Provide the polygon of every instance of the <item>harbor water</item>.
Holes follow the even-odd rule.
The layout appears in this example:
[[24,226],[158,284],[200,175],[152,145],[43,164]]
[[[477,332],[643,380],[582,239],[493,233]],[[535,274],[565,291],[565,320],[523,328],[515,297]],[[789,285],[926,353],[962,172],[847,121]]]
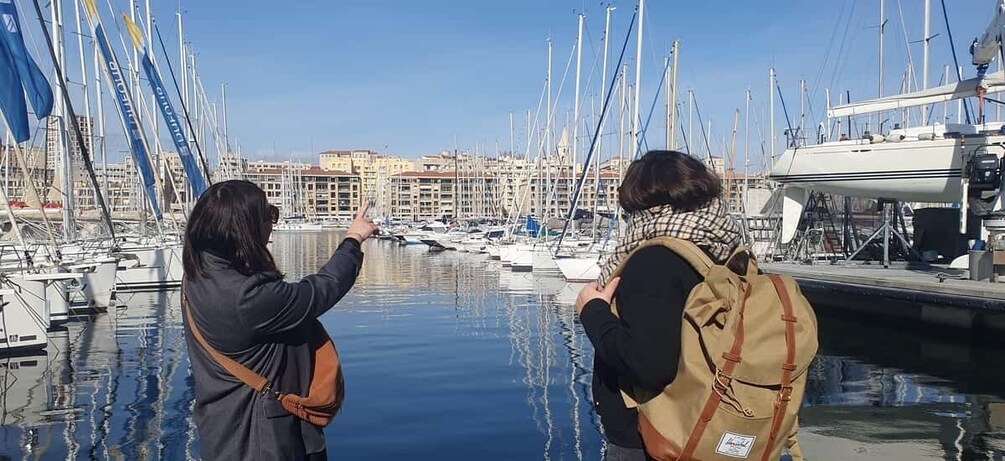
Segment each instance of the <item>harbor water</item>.
[[[599,418],[590,404],[592,349],[574,315],[573,302],[579,288],[556,277],[510,271],[483,255],[453,252],[430,253],[419,247],[373,241],[365,243],[366,261],[355,289],[323,319],[341,352],[347,383],[346,406],[326,432],[331,459],[528,460],[599,460],[604,447]],[[192,417],[193,390],[181,324],[179,292],[120,294],[119,306],[103,314],[73,319],[52,336],[45,351],[0,359],[0,459],[199,459],[199,441]],[[942,340],[939,335],[915,333],[900,325],[831,317],[820,311],[820,353],[810,371],[800,439],[808,459],[1005,460],[1005,346]],[[341,238],[336,232],[275,235],[272,249],[282,270],[292,280],[310,273],[326,260]]]

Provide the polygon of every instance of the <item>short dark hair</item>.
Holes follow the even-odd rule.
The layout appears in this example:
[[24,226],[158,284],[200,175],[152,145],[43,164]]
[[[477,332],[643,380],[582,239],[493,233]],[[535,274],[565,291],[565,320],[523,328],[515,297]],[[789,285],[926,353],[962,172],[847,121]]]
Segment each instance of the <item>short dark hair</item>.
[[706,206],[721,195],[722,187],[719,177],[703,163],[694,157],[677,151],[654,150],[648,152],[628,166],[619,189],[619,203],[626,212],[631,213],[658,206],[669,205],[676,210],[687,212]]
[[276,271],[275,262],[263,239],[263,222],[272,220],[272,212],[265,193],[254,183],[242,180],[232,180],[212,184],[199,198],[190,215],[185,232],[183,255],[185,278],[189,280],[207,275],[203,262],[203,253],[208,252],[227,260],[233,269],[246,276],[262,272]]

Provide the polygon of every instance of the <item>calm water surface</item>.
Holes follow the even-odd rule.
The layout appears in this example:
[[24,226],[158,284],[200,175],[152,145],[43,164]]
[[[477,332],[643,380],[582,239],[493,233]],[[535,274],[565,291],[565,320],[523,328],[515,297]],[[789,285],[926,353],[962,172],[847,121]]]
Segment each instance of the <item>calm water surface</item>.
[[[343,412],[326,431],[332,459],[401,459],[598,460],[603,446],[598,417],[589,404],[592,351],[571,306],[579,287],[555,278],[511,273],[483,255],[456,253],[431,254],[418,247],[400,247],[368,241],[363,272],[353,292],[323,319],[341,351],[347,379],[347,399]],[[122,306],[106,314],[74,320],[52,336],[48,350],[35,355],[0,359],[0,459],[198,459],[199,444],[191,414],[193,395],[182,331],[178,292],[121,295]],[[1002,459],[1005,454],[1005,377],[1003,348],[945,343],[935,337],[899,331],[896,325],[872,326],[821,317],[821,354],[813,367],[802,419],[801,443],[811,459]],[[338,234],[277,235],[272,249],[291,280],[314,271],[338,244]]]

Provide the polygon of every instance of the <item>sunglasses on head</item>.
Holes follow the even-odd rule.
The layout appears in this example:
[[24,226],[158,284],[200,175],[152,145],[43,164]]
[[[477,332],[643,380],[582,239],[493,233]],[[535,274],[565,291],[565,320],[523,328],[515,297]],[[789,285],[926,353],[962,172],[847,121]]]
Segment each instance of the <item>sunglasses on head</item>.
[[269,221],[273,224],[277,224],[280,216],[280,212],[279,208],[274,205],[269,204],[268,207],[268,212],[267,221]]

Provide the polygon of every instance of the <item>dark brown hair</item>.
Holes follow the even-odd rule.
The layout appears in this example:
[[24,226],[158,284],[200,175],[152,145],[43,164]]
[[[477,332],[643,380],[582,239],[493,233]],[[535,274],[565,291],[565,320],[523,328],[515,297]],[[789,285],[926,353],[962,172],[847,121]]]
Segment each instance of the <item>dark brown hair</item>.
[[211,253],[228,261],[233,269],[244,275],[250,275],[262,272],[276,271],[275,262],[264,241],[263,222],[272,221],[274,213],[270,208],[266,195],[257,185],[248,181],[232,180],[213,184],[201,195],[191,213],[185,232],[183,259],[185,278],[189,280],[207,275],[203,262],[203,253]]
[[704,207],[721,195],[722,189],[720,179],[702,162],[692,156],[676,151],[654,150],[648,152],[629,166],[618,190],[620,205],[628,214],[661,205],[669,205],[676,210],[687,212]]

